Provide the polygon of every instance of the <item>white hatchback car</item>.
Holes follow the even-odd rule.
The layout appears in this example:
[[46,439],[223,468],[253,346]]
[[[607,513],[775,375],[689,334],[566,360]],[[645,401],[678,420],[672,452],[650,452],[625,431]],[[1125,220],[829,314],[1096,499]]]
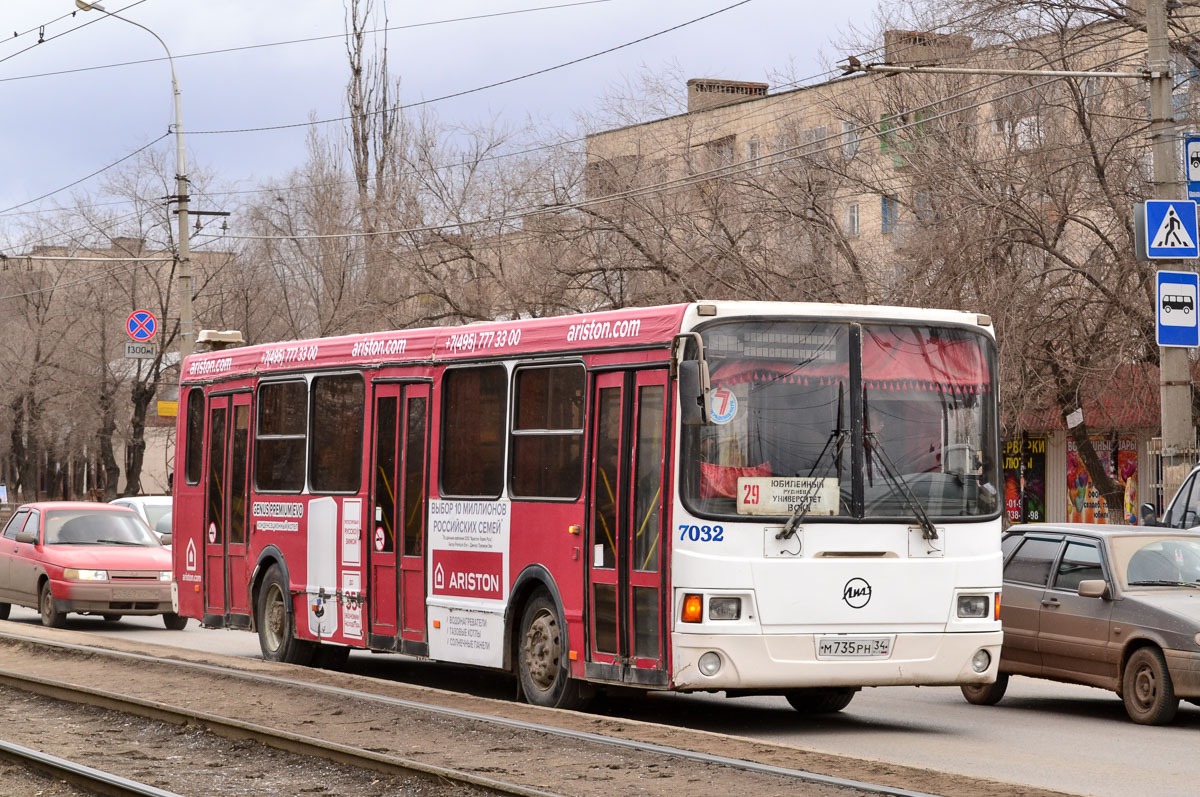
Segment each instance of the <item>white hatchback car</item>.
[[109,502],[112,504],[127,507],[138,513],[151,529],[162,539],[164,535],[171,533],[171,521],[172,497],[167,494],[157,496],[138,496],[122,497]]

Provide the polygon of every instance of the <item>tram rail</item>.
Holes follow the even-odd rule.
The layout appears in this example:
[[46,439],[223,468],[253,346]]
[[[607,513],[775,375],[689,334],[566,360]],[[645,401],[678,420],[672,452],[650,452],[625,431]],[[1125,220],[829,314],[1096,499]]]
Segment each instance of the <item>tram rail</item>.
[[[710,765],[860,793],[901,797],[937,797],[931,793],[720,755],[524,720],[273,674],[253,672],[211,663],[189,661],[4,632],[0,632],[0,641],[131,662],[177,668],[246,682],[306,690],[339,698],[386,705],[528,733]],[[0,683],[57,699],[86,704],[176,724],[197,724],[222,737],[253,740],[283,750],[392,774],[417,774],[471,785],[500,794],[546,797],[550,792],[475,774],[270,727],[248,721],[46,677],[0,669]]]

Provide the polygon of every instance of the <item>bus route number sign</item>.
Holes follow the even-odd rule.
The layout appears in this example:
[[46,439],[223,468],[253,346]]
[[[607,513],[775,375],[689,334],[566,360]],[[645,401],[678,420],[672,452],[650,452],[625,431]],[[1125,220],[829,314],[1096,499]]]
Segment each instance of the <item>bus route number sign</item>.
[[812,515],[837,515],[839,504],[839,483],[837,478],[821,477],[738,477],[737,482],[737,514],[764,515],[790,515],[797,511]]

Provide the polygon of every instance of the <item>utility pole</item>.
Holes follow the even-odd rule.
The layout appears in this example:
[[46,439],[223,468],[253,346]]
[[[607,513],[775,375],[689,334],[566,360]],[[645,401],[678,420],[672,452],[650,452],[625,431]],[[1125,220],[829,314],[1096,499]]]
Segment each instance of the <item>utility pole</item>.
[[[1179,170],[1172,99],[1171,60],[1167,34],[1167,0],[1146,0],[1147,58],[1150,98],[1150,127],[1153,169],[1154,198],[1166,200],[1179,199],[1183,195],[1177,179]],[[1192,392],[1188,349],[1177,347],[1160,347],[1160,414],[1164,496],[1174,495],[1189,471],[1196,440],[1192,417]],[[1181,262],[1177,268],[1182,270],[1186,265]]]

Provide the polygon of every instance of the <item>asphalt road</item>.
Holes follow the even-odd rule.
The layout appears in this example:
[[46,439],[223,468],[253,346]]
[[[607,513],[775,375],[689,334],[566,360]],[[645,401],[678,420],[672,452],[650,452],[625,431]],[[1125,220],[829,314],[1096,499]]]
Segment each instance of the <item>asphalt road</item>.
[[[899,687],[863,690],[841,714],[812,719],[799,716],[780,698],[725,698],[719,695],[654,695],[647,697],[611,697],[597,706],[596,712],[750,737],[832,753],[863,757],[1085,794],[1104,795],[1194,795],[1200,782],[1200,756],[1195,755],[1200,735],[1200,709],[1184,702],[1173,726],[1145,727],[1130,723],[1117,696],[1101,690],[1014,677],[1003,701],[994,708],[968,705],[957,689]],[[158,617],[130,618],[114,623],[73,615],[67,621],[74,630],[236,656],[259,657],[257,636],[248,632],[200,629],[193,621],[185,631],[166,631]],[[348,670],[500,698],[512,698],[514,690],[510,679],[477,670],[418,662],[401,657],[354,652]],[[14,606],[10,620],[37,624],[37,613]]]

